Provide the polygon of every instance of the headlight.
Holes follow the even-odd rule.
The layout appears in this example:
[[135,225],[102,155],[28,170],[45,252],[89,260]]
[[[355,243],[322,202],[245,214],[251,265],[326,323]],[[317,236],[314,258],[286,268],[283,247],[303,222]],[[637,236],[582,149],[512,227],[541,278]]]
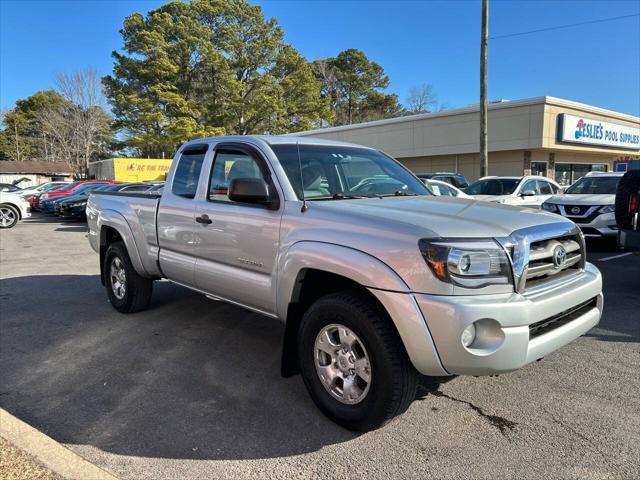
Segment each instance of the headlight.
[[611,205],[607,205],[600,208],[599,212],[603,214],[608,213],[614,213],[615,211],[615,206]]
[[419,247],[426,262],[436,277],[441,281],[468,288],[479,288],[489,285],[502,285],[511,283],[510,265],[506,254],[502,247],[492,239],[467,241],[463,240],[457,240],[421,239],[419,243]]
[[73,208],[78,207],[86,206],[87,201],[82,201],[84,202],[76,202],[69,205],[69,207]]
[[550,212],[557,212],[558,210],[558,208],[556,204],[544,202],[541,207],[542,207],[543,210]]

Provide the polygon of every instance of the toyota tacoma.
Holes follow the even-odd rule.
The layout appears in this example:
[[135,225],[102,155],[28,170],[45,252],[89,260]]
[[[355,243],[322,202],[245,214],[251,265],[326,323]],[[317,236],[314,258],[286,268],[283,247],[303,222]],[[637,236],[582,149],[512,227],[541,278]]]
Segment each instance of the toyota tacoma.
[[289,136],[210,137],[188,142],[175,155],[163,194],[92,192],[87,203],[89,242],[100,257],[101,278],[112,306],[123,314],[143,310],[149,306],[154,280],[165,278],[217,300],[223,300],[285,323],[281,368],[284,377],[300,373],[313,402],[330,418],[348,429],[363,431],[375,429],[406,410],[423,386],[432,388],[457,375],[494,375],[516,370],[551,353],[585,333],[599,322],[603,303],[601,274],[587,261],[583,235],[572,221],[552,213],[468,199],[432,195],[419,179],[397,161],[375,149],[350,144]]

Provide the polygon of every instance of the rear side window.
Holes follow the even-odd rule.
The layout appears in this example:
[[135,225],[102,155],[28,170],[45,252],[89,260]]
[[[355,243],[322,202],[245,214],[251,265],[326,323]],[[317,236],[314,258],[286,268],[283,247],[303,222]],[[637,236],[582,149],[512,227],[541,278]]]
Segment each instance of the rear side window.
[[465,178],[466,177],[464,177],[460,175],[455,175],[457,176],[452,177],[452,181],[451,183],[455,186],[460,189],[468,187],[469,185]]
[[201,170],[208,147],[207,145],[202,145],[188,148],[183,151],[177,165],[172,185],[172,193],[182,197],[192,199],[195,197]]

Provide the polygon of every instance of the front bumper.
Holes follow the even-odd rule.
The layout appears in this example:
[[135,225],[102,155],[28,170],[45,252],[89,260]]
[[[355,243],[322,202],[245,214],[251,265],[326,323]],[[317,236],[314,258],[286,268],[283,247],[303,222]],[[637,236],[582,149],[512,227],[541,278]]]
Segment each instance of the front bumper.
[[618,231],[614,213],[609,213],[597,214],[594,216],[581,217],[568,215],[561,215],[564,217],[574,222],[582,230],[585,237],[599,237],[616,236]]
[[85,218],[86,206],[81,207],[65,207],[60,209],[59,214],[61,216],[64,218]]
[[[492,375],[516,370],[551,353],[587,332],[600,321],[603,303],[601,274],[593,265],[587,264],[584,273],[575,279],[551,289],[530,296],[515,293],[507,294],[467,296],[440,296],[420,294],[414,296],[424,317],[443,368],[450,374],[471,375]],[[535,337],[530,332],[530,326],[554,317],[588,301],[594,301],[593,305],[575,315],[565,322],[559,321]],[[475,322],[476,328],[476,339],[468,348],[462,344],[461,337],[463,330]]]

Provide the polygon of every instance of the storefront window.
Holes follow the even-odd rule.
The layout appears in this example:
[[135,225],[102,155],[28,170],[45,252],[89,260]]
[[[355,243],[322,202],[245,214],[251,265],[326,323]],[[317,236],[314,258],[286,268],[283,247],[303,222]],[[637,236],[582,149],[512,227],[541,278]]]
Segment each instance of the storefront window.
[[547,163],[545,162],[532,162],[531,165],[531,175],[546,176],[547,174]]
[[609,169],[607,164],[594,164],[572,163],[556,163],[555,168],[555,181],[562,186],[567,186],[572,184],[587,173],[591,171],[605,172]]

